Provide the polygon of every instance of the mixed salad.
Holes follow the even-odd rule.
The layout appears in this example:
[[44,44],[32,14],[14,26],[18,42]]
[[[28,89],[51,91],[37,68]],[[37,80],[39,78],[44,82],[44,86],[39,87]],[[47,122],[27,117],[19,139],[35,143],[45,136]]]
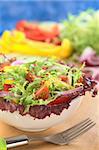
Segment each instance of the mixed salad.
[[[24,108],[24,112],[21,113],[23,114],[27,113],[30,111],[31,107],[40,106],[46,107],[57,106],[63,104],[64,107],[66,103],[66,108],[73,99],[81,95],[85,94],[86,91],[91,91],[94,87],[96,84],[96,82],[90,79],[86,78],[85,77],[82,71],[83,67],[83,65],[79,68],[67,66],[63,61],[53,59],[43,58],[39,58],[34,60],[30,62],[25,62],[25,63],[21,61],[21,65],[19,61],[18,60],[18,64],[14,62],[9,65],[1,65],[0,78],[0,97],[3,98],[3,104],[1,104],[1,108],[4,109],[6,108],[2,105],[5,104],[9,105],[9,103],[15,106],[21,106]],[[95,95],[96,94],[96,90],[94,91],[93,89],[93,94]],[[0,64],[5,64],[5,62],[4,62]],[[12,109],[12,105],[10,106]]]

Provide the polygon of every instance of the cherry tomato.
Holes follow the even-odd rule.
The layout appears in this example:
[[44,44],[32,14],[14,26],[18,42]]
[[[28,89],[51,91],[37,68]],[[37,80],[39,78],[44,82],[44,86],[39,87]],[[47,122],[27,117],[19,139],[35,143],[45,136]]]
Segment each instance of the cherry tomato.
[[4,84],[4,91],[10,91],[8,90],[14,86],[11,84]]
[[61,75],[60,77],[62,81],[67,82],[68,82],[68,77],[64,76],[66,75]]
[[34,75],[30,72],[28,72],[26,76],[26,80],[30,82],[33,82],[36,76]]
[[37,90],[35,95],[37,99],[43,99],[44,100],[48,99],[49,95],[49,88],[47,86],[43,85],[39,90]]
[[80,79],[79,78],[78,83],[82,83],[83,82],[83,78],[81,76]]

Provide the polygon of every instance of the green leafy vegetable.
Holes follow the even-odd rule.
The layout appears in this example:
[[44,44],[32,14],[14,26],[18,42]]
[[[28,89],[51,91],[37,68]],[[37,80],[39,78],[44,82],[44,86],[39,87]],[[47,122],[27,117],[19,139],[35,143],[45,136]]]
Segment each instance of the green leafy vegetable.
[[99,53],[99,11],[90,10],[86,10],[88,11],[82,12],[78,15],[80,16],[76,16],[69,14],[67,20],[64,21],[63,24],[64,27],[61,33],[60,37],[63,41],[64,38],[67,38],[71,40],[74,48],[77,53],[77,54],[81,54],[85,48],[89,46],[93,48],[97,53],[98,55]]
[[0,138],[0,150],[7,150],[7,146],[6,142],[4,138]]

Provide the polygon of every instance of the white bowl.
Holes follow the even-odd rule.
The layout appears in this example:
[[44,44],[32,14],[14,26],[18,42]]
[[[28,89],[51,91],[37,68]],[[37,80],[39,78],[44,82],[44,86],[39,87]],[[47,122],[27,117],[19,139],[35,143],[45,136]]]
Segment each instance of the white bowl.
[[1,120],[6,123],[19,129],[25,131],[31,131],[29,132],[36,131],[42,131],[52,127],[58,124],[62,123],[69,117],[70,117],[79,106],[81,102],[83,96],[79,97],[75,99],[71,102],[70,107],[68,109],[64,109],[60,115],[51,114],[51,116],[49,117],[47,117],[43,119],[36,119],[29,115],[25,115],[25,116],[20,115],[18,111],[16,111],[13,113],[12,113],[8,111],[1,111],[0,109],[0,120]]

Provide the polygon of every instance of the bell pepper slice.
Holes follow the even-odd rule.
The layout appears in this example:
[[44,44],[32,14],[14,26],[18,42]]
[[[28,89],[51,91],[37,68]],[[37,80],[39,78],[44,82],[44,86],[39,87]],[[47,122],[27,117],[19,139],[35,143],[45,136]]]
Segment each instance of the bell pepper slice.
[[[72,46],[71,42],[67,39],[64,39],[61,45],[57,46],[53,44],[42,42],[41,42],[30,40],[26,38],[25,37],[24,33],[15,31],[13,32],[11,32],[10,35],[9,39],[8,39],[4,38],[4,36],[2,36],[1,41],[2,41],[0,45],[1,48],[2,46],[2,50],[7,51],[10,53],[15,53],[27,55],[39,56],[43,56],[52,57],[52,56],[60,58],[65,58],[70,56],[72,52]],[[9,42],[9,43],[7,42],[8,40]],[[8,38],[8,36],[6,37]]]

